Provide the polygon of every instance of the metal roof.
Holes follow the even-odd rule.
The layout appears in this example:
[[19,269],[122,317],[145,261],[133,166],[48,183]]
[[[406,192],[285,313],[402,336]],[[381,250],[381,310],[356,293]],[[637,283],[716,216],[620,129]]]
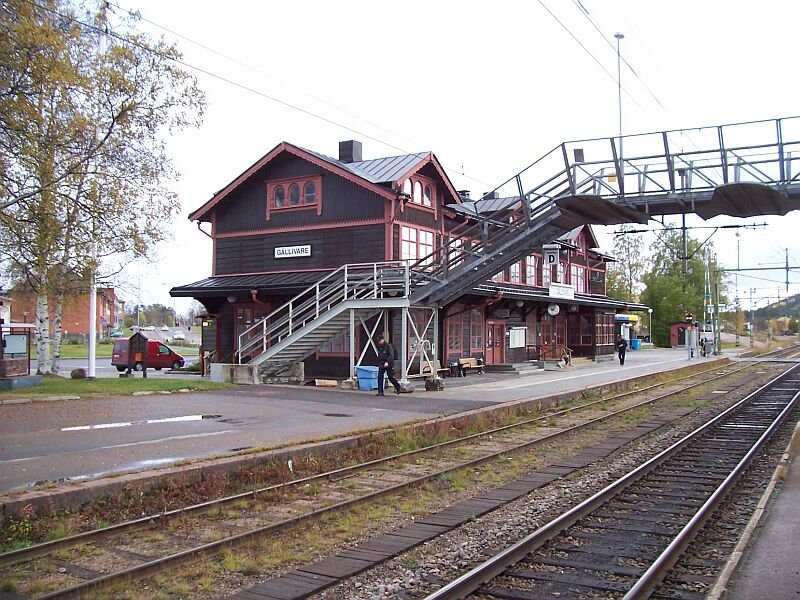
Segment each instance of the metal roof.
[[432,153],[426,152],[366,160],[350,163],[343,162],[337,159],[306,148],[300,148],[304,151],[315,156],[320,159],[334,165],[347,170],[373,184],[388,183],[397,181],[424,161]]
[[517,299],[524,299],[565,304],[588,305],[617,310],[622,309],[629,311],[647,311],[648,306],[642,304],[622,301],[605,296],[601,296],[575,293],[574,299],[559,298],[550,296],[548,290],[544,288],[534,288],[526,286],[504,283],[485,282],[474,287],[473,292],[482,292],[489,295],[495,295],[501,291],[504,298]]
[[189,284],[175,287],[170,290],[170,295],[174,297],[223,296],[228,294],[256,289],[289,290],[298,290],[313,285],[328,272],[316,271],[303,271],[298,272],[259,274],[250,275],[214,276]]

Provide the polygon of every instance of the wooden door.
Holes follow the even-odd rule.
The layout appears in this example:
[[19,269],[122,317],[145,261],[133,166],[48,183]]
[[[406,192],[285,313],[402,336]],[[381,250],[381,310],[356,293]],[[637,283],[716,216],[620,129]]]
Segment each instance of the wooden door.
[[486,321],[486,354],[485,359],[487,364],[500,364],[504,362],[505,340],[505,323],[501,322]]

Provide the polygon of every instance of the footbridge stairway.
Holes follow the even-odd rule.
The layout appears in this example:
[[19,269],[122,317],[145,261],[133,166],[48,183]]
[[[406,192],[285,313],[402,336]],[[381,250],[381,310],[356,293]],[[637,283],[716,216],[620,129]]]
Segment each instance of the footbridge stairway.
[[[238,362],[261,366],[262,373],[281,371],[313,354],[321,345],[361,324],[387,309],[404,309],[404,321],[409,307],[435,307],[447,304],[503,269],[581,224],[645,223],[657,216],[694,213],[706,219],[719,215],[746,217],[771,214],[783,215],[800,207],[800,117],[608,138],[564,142],[496,188],[470,209],[462,205],[454,208],[468,217],[464,225],[448,233],[449,239],[417,262],[397,261],[342,266],[239,335]],[[405,339],[400,353],[404,378],[408,373]],[[436,358],[435,347],[429,357],[423,343],[420,356],[422,362]],[[351,374],[361,360],[351,348]],[[417,343],[425,337],[418,332]]]

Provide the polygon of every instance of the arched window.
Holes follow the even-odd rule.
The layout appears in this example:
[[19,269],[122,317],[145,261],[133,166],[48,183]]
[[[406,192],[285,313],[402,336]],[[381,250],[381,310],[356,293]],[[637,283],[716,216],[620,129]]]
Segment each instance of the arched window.
[[414,183],[413,202],[417,204],[422,204],[422,186],[420,182],[416,181]]
[[275,212],[286,212],[287,216],[296,211],[315,211],[318,216],[322,214],[323,188],[323,177],[318,175],[312,175],[290,179],[285,179],[267,182],[267,200],[266,220],[270,221]]
[[403,184],[403,193],[405,194],[410,198],[412,194],[412,183],[410,179],[406,179]]
[[309,181],[304,184],[303,196],[304,198],[304,204],[314,204],[316,201],[316,186],[313,181]]
[[426,184],[424,187],[423,198],[423,205],[428,207],[432,207],[432,190],[431,186]]
[[300,204],[300,188],[298,184],[294,183],[289,186],[289,206],[296,206]]

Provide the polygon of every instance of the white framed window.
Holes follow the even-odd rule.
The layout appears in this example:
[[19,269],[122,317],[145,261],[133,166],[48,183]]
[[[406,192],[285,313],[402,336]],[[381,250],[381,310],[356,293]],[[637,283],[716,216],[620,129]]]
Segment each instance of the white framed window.
[[570,266],[570,282],[574,287],[576,293],[585,293],[586,289],[586,269],[582,266],[574,264]]
[[415,260],[418,258],[417,251],[417,230],[414,228],[406,226],[401,226],[401,260]]
[[400,248],[402,260],[416,260],[426,258],[425,264],[430,264],[432,260],[432,255],[434,248],[435,233],[432,231],[404,225],[401,228],[401,243]]
[[532,286],[536,284],[537,279],[536,274],[537,266],[537,256],[530,255],[525,258],[525,283]]
[[516,262],[511,265],[509,271],[509,279],[510,283],[515,283],[517,284],[522,283],[522,267],[521,262]]
[[420,259],[425,258],[424,264],[430,264],[432,261],[432,256],[434,245],[434,233],[431,231],[423,230],[419,230],[419,234],[418,239],[419,239],[418,256]]

